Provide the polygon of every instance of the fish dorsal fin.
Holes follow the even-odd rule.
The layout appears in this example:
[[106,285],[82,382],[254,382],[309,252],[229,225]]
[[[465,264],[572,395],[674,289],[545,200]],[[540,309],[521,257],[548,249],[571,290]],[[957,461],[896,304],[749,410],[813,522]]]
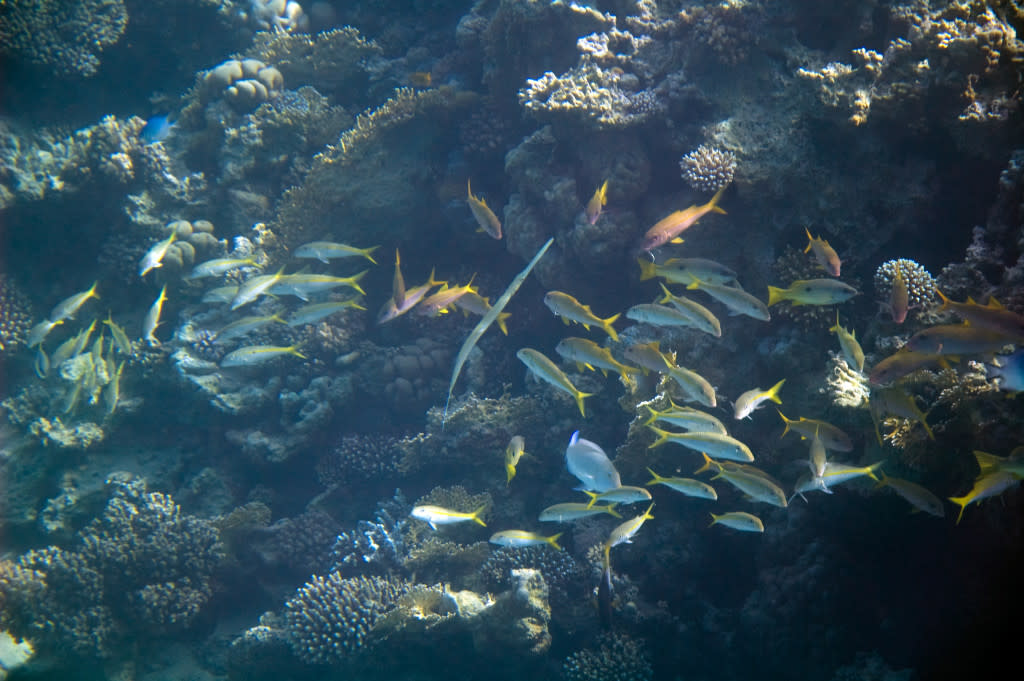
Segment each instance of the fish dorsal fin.
[[990,298],[986,307],[993,309],[1005,309],[1005,306],[998,301],[995,297],[990,297]]

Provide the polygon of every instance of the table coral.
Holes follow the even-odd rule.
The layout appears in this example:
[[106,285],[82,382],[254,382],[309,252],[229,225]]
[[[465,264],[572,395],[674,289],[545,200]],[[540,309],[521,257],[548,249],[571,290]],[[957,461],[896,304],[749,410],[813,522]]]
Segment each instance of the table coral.
[[84,0],[72,2],[57,0],[13,0],[0,6],[0,52],[48,68],[60,77],[95,75],[100,64],[99,53],[119,40],[125,30],[128,20],[128,14],[123,0]]

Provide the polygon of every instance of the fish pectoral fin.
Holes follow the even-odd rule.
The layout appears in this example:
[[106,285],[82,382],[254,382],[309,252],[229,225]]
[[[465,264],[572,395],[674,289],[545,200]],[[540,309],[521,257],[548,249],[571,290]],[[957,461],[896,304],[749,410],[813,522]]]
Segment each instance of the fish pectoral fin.
[[669,241],[669,243],[674,244],[680,244],[684,243],[684,239],[680,238],[681,237],[677,237]]

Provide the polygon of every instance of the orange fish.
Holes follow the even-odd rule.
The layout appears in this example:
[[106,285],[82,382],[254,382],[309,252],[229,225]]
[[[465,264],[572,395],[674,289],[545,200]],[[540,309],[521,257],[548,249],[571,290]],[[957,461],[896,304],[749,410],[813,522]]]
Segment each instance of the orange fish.
[[836,251],[832,248],[827,240],[813,237],[807,228],[805,228],[809,241],[808,245],[805,250],[805,253],[812,252],[819,265],[828,272],[831,276],[838,277],[840,276],[841,261]]
[[500,240],[502,236],[501,222],[492,210],[487,206],[486,202],[478,197],[473,195],[471,189],[470,182],[467,178],[467,202],[479,226],[479,231],[485,232],[494,238]]
[[909,308],[909,292],[901,271],[897,267],[892,283],[890,298],[889,308],[894,322],[901,325],[906,319]]
[[675,243],[680,242],[679,235],[699,221],[702,217],[711,212],[726,214],[717,204],[726,187],[721,187],[708,203],[703,205],[694,205],[684,210],[674,212],[659,221],[647,231],[641,244],[641,250],[650,251],[670,242]]

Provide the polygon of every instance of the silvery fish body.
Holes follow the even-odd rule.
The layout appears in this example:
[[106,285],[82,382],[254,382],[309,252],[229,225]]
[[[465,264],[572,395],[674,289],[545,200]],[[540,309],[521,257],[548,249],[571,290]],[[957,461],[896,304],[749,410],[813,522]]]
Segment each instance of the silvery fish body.
[[566,462],[568,470],[581,481],[583,489],[600,493],[606,492],[621,486],[621,479],[619,474],[604,451],[597,444],[579,437],[579,432],[575,431],[566,450]]

